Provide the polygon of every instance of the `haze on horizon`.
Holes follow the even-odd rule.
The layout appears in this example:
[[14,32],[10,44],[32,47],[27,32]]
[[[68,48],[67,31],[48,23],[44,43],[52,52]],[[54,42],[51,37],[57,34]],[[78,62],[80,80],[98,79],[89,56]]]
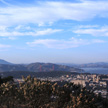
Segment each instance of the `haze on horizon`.
[[106,0],[0,0],[0,58],[13,63],[26,63],[39,62],[62,63],[76,63],[81,64],[79,63],[101,62],[108,62],[108,49],[107,51],[108,45],[108,1]]

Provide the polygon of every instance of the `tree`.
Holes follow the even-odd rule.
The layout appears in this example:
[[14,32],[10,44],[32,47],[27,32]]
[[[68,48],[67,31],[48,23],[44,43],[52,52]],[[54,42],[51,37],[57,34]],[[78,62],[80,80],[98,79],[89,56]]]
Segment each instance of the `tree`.
[[26,78],[23,77],[24,82],[22,83],[17,84],[13,82],[14,83],[10,82],[2,83],[0,87],[0,108],[108,108],[108,102],[107,104],[108,99],[104,99],[100,96],[96,96],[92,91],[88,91],[87,89],[80,86],[81,85],[76,85],[72,83],[68,83],[63,85],[64,86],[60,86],[56,83],[52,83],[48,81],[42,81],[31,77],[29,76]]

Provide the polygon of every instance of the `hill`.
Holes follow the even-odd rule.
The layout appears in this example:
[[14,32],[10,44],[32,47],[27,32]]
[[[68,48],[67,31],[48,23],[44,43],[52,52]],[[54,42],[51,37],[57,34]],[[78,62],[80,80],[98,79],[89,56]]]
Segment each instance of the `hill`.
[[36,72],[42,72],[57,71],[62,71],[75,72],[79,72],[82,70],[77,68],[67,66],[54,64],[50,63],[32,63],[27,65],[18,64],[16,65],[12,64],[14,65],[6,64],[0,64],[0,72],[6,72],[21,71]]
[[33,63],[28,65],[27,66],[27,70],[29,71],[38,72],[43,71],[41,72],[54,71],[63,71],[74,72],[78,72],[82,70],[80,69],[68,66],[63,65],[59,65],[50,63]]
[[108,63],[102,62],[96,62],[98,63],[94,63],[82,64],[77,67],[84,68],[108,68]]
[[9,64],[7,65],[13,64],[4,60],[0,59],[0,64]]
[[97,62],[95,63],[91,63],[83,64],[79,64],[65,63],[58,63],[61,64],[72,67],[81,68],[108,68],[108,63],[106,62]]

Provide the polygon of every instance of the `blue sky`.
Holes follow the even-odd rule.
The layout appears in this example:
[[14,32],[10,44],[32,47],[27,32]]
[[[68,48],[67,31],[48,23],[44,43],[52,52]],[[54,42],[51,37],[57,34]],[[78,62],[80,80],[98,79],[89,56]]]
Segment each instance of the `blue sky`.
[[108,52],[107,47],[108,49],[108,0],[0,0],[0,59],[4,59],[11,62],[16,63],[22,63],[41,62],[64,63],[78,63],[101,62],[108,62]]

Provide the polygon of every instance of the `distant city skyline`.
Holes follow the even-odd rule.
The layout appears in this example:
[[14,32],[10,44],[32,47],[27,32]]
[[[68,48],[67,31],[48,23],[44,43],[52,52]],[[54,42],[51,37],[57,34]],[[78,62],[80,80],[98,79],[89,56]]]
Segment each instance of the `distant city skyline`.
[[108,45],[108,1],[106,0],[0,0],[0,58],[13,63],[25,63],[42,62],[49,63],[47,62],[54,63],[72,63],[79,64],[84,63],[107,62],[108,62],[108,49],[107,51]]

